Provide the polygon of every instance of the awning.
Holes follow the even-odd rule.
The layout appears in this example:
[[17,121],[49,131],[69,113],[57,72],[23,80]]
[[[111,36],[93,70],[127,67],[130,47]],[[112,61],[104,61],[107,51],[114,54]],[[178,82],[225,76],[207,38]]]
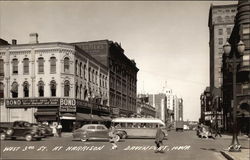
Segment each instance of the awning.
[[69,120],[75,120],[76,119],[76,115],[71,113],[64,113],[62,114],[61,112],[61,116],[60,119]]
[[37,116],[56,116],[57,114],[57,112],[35,112],[34,115]]
[[106,116],[99,116],[105,121],[111,121],[112,119],[110,117]]
[[89,120],[87,121],[91,120],[91,116],[90,118],[89,114],[80,113],[76,113],[76,120],[84,121]]
[[93,114],[92,117],[92,121],[103,121],[103,120],[100,116],[96,115]]

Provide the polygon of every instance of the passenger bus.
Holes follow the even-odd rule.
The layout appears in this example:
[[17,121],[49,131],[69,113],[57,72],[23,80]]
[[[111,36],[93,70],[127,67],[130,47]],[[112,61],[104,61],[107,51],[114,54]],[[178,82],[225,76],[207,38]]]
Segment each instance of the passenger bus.
[[125,134],[123,138],[155,138],[156,133],[157,129],[158,126],[162,128],[165,134],[166,137],[167,135],[167,131],[164,123],[162,120],[155,118],[116,118],[112,119],[112,124],[116,129],[117,130],[124,133]]

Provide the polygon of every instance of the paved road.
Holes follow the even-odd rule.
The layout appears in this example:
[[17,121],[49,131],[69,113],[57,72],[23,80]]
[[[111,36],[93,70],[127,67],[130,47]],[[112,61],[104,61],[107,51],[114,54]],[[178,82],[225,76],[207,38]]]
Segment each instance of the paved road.
[[191,131],[179,132],[171,131],[169,133],[168,140],[164,141],[164,153],[154,153],[154,139],[127,139],[118,143],[118,150],[111,150],[111,145],[109,142],[101,141],[92,141],[88,142],[74,141],[73,142],[71,137],[65,137],[61,138],[55,137],[46,138],[41,141],[37,141],[27,142],[23,140],[9,140],[1,141],[1,158],[6,159],[73,159],[96,160],[100,159],[119,160],[134,160],[138,159],[143,160],[152,160],[156,159],[159,160],[163,159],[174,160],[182,160],[186,159],[197,160],[221,160],[225,159],[220,152],[221,149],[224,148],[230,144],[230,139],[227,141],[219,139],[218,140],[206,139],[200,139],[196,137],[195,132]]

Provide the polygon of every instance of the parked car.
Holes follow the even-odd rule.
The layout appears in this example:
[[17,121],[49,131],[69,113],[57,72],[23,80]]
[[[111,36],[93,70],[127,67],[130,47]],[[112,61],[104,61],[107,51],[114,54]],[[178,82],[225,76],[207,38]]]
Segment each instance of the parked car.
[[44,136],[46,137],[49,136],[54,136],[53,132],[51,127],[45,124],[42,124],[32,123],[32,126],[35,126],[39,128]]
[[185,130],[190,130],[189,126],[185,124],[183,126],[184,131]]
[[[80,139],[81,141],[94,140],[109,140],[110,138],[109,133],[111,132],[105,125],[99,124],[88,124],[84,125],[80,128],[75,130],[73,133],[73,138],[76,139]],[[120,138],[119,135],[116,134],[115,138],[117,142]]]
[[0,125],[1,131],[0,136],[1,140],[9,139],[24,138],[25,138],[26,141],[36,140],[40,140],[44,137],[40,129],[36,126],[32,126],[31,123],[24,121],[15,121],[14,123],[10,122],[5,122],[1,123],[1,127]]

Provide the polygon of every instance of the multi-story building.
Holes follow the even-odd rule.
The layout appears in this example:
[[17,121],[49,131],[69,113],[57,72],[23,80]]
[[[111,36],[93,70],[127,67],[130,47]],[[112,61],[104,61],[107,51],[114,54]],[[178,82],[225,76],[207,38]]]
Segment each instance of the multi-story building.
[[167,104],[166,104],[167,106],[168,114],[167,118],[168,116],[168,121],[171,122],[175,121],[174,120],[174,104],[176,96],[173,92],[172,89],[166,88],[165,87],[164,91],[166,95],[167,100]]
[[71,130],[75,121],[85,122],[86,121],[104,121],[109,119],[110,110],[108,106],[109,102],[109,85],[108,68],[78,47],[72,44],[55,42],[56,43],[38,43],[38,34],[34,33],[30,35],[30,44],[17,44],[15,39],[10,46],[6,44],[0,46],[0,82],[1,114],[1,121],[5,121],[26,120],[32,122],[40,121],[55,122],[61,122],[65,130]]
[[137,102],[137,116],[139,117],[143,117],[154,118],[156,114],[155,108],[149,104],[149,97],[146,95],[138,95]]
[[155,113],[156,111],[155,117],[161,119],[165,124],[167,121],[167,115],[168,111],[167,113],[166,99],[166,95],[164,93],[161,93],[157,94],[150,94],[148,95],[149,99],[149,104],[155,108]]
[[[237,109],[236,113],[237,115],[238,128],[240,128],[242,132],[249,134],[250,132],[250,123],[249,125],[250,117],[250,0],[239,0],[237,11],[238,11],[236,16],[235,23],[232,33],[229,39],[229,42],[231,46],[231,51],[228,55],[224,54],[223,59],[223,108],[225,123],[225,130],[232,130],[233,110],[232,105],[233,107],[233,101],[236,103]],[[236,99],[233,98],[233,69],[232,71],[233,66],[231,59],[232,61],[233,53],[236,57],[236,62],[237,66],[236,71],[236,89],[235,91],[236,95]],[[242,41],[245,45],[245,49],[243,53],[238,53],[237,48],[238,41]]]
[[227,41],[230,36],[232,29],[234,25],[234,21],[237,9],[237,4],[234,4],[230,5],[211,5],[209,12],[208,25],[209,29],[209,33],[210,63],[210,88],[212,93],[214,88],[220,88],[222,84],[222,69],[221,71],[222,64],[223,46]]
[[183,100],[184,99],[180,98],[175,99],[177,100],[177,104],[175,108],[174,109],[175,121],[183,121]]
[[201,109],[201,116],[199,122],[207,125],[210,125],[210,120],[211,122],[213,114],[212,109],[212,95],[210,91],[210,87],[206,87],[206,88],[203,93],[202,93],[200,97]]
[[136,113],[136,102],[137,94],[136,96],[137,90],[137,72],[140,70],[136,66],[135,61],[130,59],[125,56],[123,48],[117,43],[112,41],[106,40],[101,40],[97,41],[81,42],[72,43],[88,53],[108,68],[109,84],[109,96],[110,98],[109,105],[112,109],[113,116],[121,116],[128,117]]

